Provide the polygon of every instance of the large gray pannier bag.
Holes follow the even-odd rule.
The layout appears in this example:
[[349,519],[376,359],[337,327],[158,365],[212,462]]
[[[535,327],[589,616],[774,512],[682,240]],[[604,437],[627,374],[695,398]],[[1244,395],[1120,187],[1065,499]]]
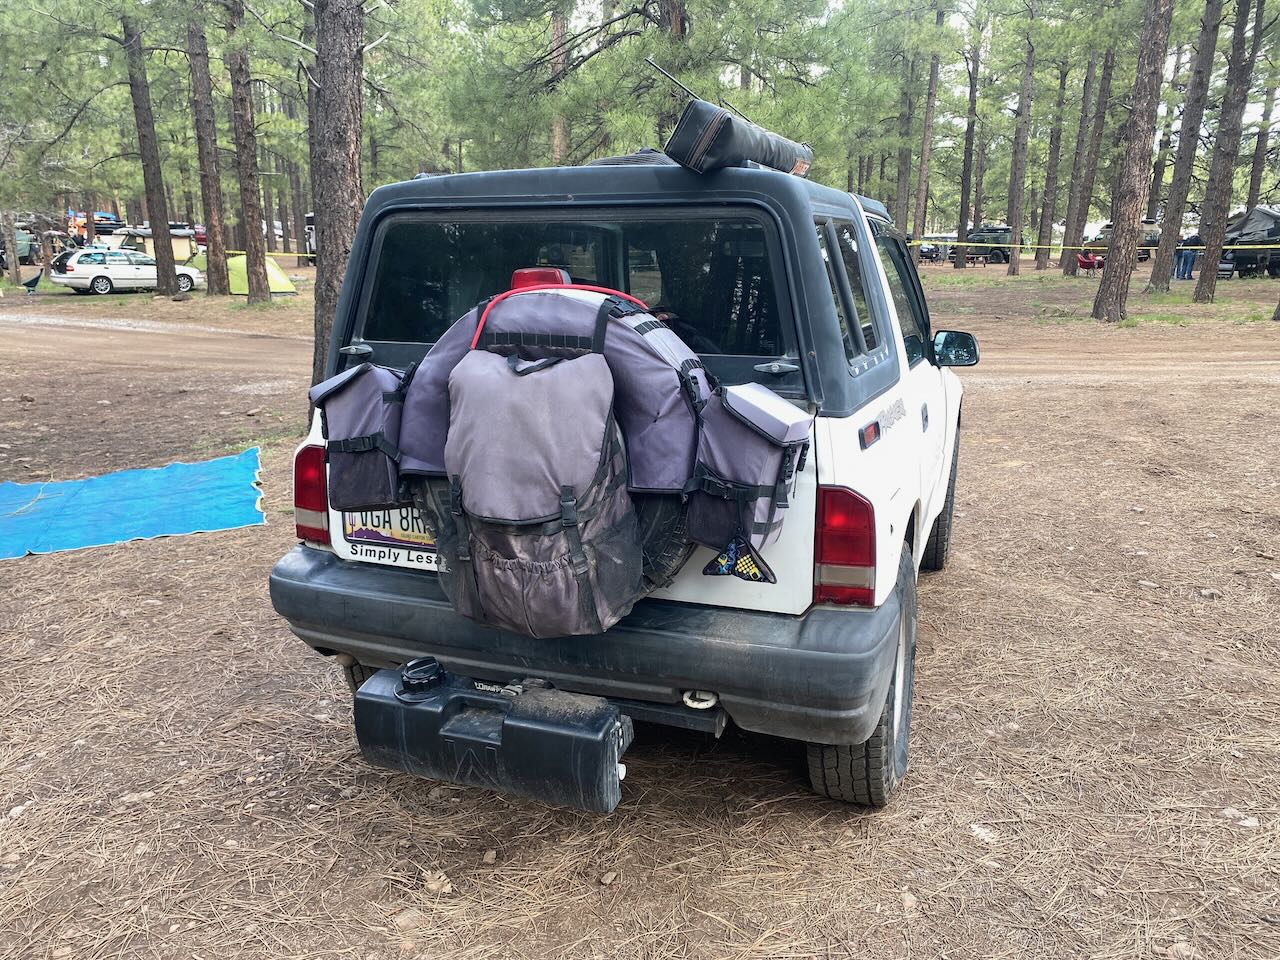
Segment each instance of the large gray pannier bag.
[[[814,417],[760,384],[750,383],[718,389],[703,409],[697,468],[689,483],[689,532],[694,540],[722,552],[704,571],[709,574],[735,574],[745,579],[773,581],[774,577],[755,551],[778,539],[796,475],[802,469]],[[742,554],[751,554],[751,560],[733,569]]]
[[405,390],[414,375],[412,366],[406,373],[364,362],[310,388],[309,398],[320,411],[329,469],[328,484],[330,506],[339,511],[357,511],[395,508],[402,503],[399,479],[399,446]]
[[[697,355],[666,325],[635,305],[614,301],[602,353],[614,379],[614,415],[625,437],[629,470],[628,488],[632,494],[640,529],[646,589],[656,589],[672,581],[694,547],[685,527],[684,488],[693,472],[697,456],[698,412],[711,394],[711,381]],[[576,288],[521,291],[492,306],[476,346],[493,351],[515,352],[530,359],[575,353],[567,344],[588,343],[593,335],[598,310],[609,294]],[[446,477],[445,446],[450,427],[449,376],[470,348],[486,304],[482,304],[453,324],[422,360],[407,393],[401,444],[401,476],[428,478]]]
[[448,425],[444,453],[445,477],[423,484],[422,504],[437,537],[442,584],[456,611],[472,620],[538,638],[601,633],[627,614],[644,591],[636,517],[627,490],[627,457],[614,413],[615,381],[602,352],[613,301],[604,299],[597,307],[590,339],[530,333],[523,338],[533,349],[554,350],[556,356],[522,357],[518,337],[489,338],[488,349],[470,349],[448,374]]

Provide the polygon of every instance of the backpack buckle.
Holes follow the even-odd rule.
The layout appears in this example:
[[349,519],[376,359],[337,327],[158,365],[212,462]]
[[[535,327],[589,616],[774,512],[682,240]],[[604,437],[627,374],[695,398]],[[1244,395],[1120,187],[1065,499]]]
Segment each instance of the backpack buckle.
[[573,493],[572,487],[562,487],[560,500],[561,514],[561,523],[563,527],[576,527],[578,523],[578,518],[576,506],[576,498]]

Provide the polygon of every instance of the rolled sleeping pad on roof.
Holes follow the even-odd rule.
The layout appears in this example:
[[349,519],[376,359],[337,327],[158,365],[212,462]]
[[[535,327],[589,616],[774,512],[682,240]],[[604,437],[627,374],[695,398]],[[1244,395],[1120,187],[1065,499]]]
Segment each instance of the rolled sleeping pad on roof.
[[703,173],[727,167],[742,166],[749,162],[799,176],[806,176],[813,159],[812,148],[771,132],[731,114],[727,109],[700,99],[693,99],[687,105],[671,137],[664,148],[665,154],[688,169]]

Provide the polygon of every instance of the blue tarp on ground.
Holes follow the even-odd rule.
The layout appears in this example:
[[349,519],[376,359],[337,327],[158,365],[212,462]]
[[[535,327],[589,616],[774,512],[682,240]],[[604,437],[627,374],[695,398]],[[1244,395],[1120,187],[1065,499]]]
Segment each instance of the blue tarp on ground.
[[9,482],[0,483],[0,560],[135,540],[265,524],[256,483],[260,465],[259,449],[255,447],[237,455],[196,463],[174,463],[160,468],[128,470],[80,480],[28,484]]

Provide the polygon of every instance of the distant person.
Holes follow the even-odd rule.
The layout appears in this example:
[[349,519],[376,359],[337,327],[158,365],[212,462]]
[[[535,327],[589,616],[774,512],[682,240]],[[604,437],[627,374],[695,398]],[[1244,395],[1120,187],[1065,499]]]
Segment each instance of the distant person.
[[1186,280],[1193,280],[1193,271],[1196,254],[1196,248],[1203,245],[1203,240],[1197,232],[1180,241],[1175,264],[1175,279]]

